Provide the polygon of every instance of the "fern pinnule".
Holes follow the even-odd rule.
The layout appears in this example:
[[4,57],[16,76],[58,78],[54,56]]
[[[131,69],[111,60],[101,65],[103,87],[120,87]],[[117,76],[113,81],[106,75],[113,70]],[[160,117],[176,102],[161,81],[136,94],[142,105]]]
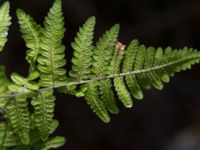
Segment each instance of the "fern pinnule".
[[44,141],[46,141],[51,133],[51,132],[53,121],[55,101],[55,97],[53,95],[53,90],[44,90],[46,91],[39,92],[34,96],[31,103],[34,107],[34,121],[40,133],[41,139]]
[[49,12],[47,18],[46,16],[44,24],[44,28],[42,31],[40,46],[39,55],[37,60],[39,64],[38,68],[40,72],[40,84],[43,88],[44,87],[61,84],[62,83],[66,81],[66,70],[62,67],[64,67],[66,63],[64,51],[65,51],[65,47],[66,46],[62,45],[62,40],[64,36],[65,31],[64,24],[64,19],[62,15],[62,9],[61,0],[56,0]]
[[116,103],[113,90],[112,89],[113,85],[112,87],[112,80],[110,79],[104,79],[106,80],[99,81],[99,83],[98,84],[100,97],[108,111],[112,113],[113,114],[117,114],[119,113],[119,109]]
[[6,111],[12,126],[12,128],[15,134],[17,134],[20,139],[22,143],[26,145],[30,143],[29,130],[30,132],[30,122],[29,113],[27,105],[28,105],[27,100],[27,96],[25,95],[21,95],[23,96],[17,96],[13,98],[9,99],[8,98],[8,102],[6,106]]
[[[119,98],[125,107],[130,108],[133,106],[133,102],[132,101],[131,96],[125,85],[123,78],[124,77],[114,77],[114,85]],[[112,62],[111,61],[111,66],[113,69],[113,74],[117,74],[120,73],[121,66],[124,55],[124,51],[125,47],[123,46],[124,45],[118,42],[116,45],[115,51]]]
[[36,62],[40,47],[40,37],[41,29],[40,25],[38,25],[30,15],[26,14],[23,10],[19,9],[16,11],[19,22],[18,20],[20,26],[20,30],[22,34],[22,36],[25,41],[26,45],[29,49],[27,52],[26,60],[30,63],[30,71],[32,71],[36,70],[35,65],[36,67]]
[[4,2],[0,7],[0,52],[2,51],[4,46],[7,41],[8,30],[10,25],[11,25],[11,21],[10,23],[11,18],[9,14],[10,5],[8,1]]
[[94,76],[100,77],[104,75],[108,75],[110,72],[110,67],[109,69],[110,62],[112,58],[114,52],[115,44],[116,44],[119,33],[119,24],[116,24],[109,30],[104,33],[102,37],[100,37],[98,42],[97,43],[95,48],[94,49],[93,59],[92,66],[92,72],[96,75]]
[[75,41],[71,44],[74,51],[72,60],[73,66],[72,64],[72,69],[69,73],[69,75],[77,81],[82,81],[80,80],[88,79],[88,75],[92,74],[91,73],[91,69],[90,68],[92,64],[93,46],[93,38],[95,22],[95,17],[92,17],[88,19],[87,20],[83,26],[83,27],[80,28],[78,33],[74,40]]
[[93,111],[102,121],[106,123],[110,122],[110,118],[106,108],[104,104],[100,98],[99,96],[99,92],[97,86],[98,83],[96,82],[92,82],[94,83],[90,83],[87,85],[87,89],[85,95],[85,99],[87,103]]
[[[20,140],[22,144],[27,145],[31,142],[30,141],[29,133],[31,129],[30,124],[30,113],[28,109],[28,103],[27,99],[29,95],[17,95],[17,96],[6,99],[7,101],[5,109],[9,119],[10,124],[14,134],[16,134]],[[32,90],[37,90],[38,88],[38,86],[30,83],[29,80],[17,74],[18,73],[13,73],[11,76],[11,78],[13,82],[9,83],[8,87],[9,91],[10,94],[20,92],[18,93],[25,92],[29,92]]]

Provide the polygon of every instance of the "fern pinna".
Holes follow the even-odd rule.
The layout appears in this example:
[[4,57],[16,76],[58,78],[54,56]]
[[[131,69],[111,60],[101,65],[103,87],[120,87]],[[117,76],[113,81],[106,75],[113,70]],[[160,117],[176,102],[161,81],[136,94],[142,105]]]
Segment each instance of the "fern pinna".
[[[119,114],[115,93],[123,105],[127,108],[133,107],[135,99],[141,100],[144,96],[142,90],[149,89],[153,87],[159,90],[163,89],[164,83],[168,83],[171,76],[183,70],[190,69],[192,64],[199,63],[200,57],[200,52],[194,49],[185,47],[179,50],[173,50],[169,47],[165,49],[160,48],[146,47],[135,40],[131,41],[127,47],[118,41],[119,29],[119,24],[114,25],[103,34],[95,44],[93,39],[96,19],[91,16],[80,29],[71,45],[74,50],[71,69],[68,74],[65,68],[66,63],[65,54],[65,47],[62,43],[65,31],[61,0],[56,0],[46,17],[43,25],[39,25],[32,17],[21,9],[17,9],[17,15],[21,33],[28,49],[26,59],[30,66],[29,73],[26,78],[16,73],[11,73],[11,81],[6,77],[4,67],[0,65],[0,112],[2,115],[0,125],[0,149],[4,150],[13,149],[27,150],[31,149],[38,150],[46,150],[62,146],[65,142],[65,138],[61,137],[52,137],[51,134],[55,131],[58,126],[58,121],[54,119],[54,114],[55,102],[54,89],[58,87],[58,91],[78,97],[84,97],[86,102],[101,120],[107,124],[110,120],[110,113],[115,114]],[[0,51],[2,50],[7,40],[7,35],[11,17],[9,14],[9,2],[5,2],[0,8]],[[33,110],[30,108],[32,104]]]

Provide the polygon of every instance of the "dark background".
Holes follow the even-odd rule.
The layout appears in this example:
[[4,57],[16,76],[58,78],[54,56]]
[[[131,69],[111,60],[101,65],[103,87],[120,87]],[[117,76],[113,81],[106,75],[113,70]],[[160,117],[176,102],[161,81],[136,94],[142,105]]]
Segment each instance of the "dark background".
[[[67,139],[67,143],[62,150],[163,150],[177,141],[172,139],[179,139],[187,131],[191,137],[186,136],[186,142],[178,141],[181,145],[189,143],[196,140],[199,144],[200,129],[200,125],[199,121],[200,117],[200,91],[199,87],[200,81],[200,65],[196,65],[189,71],[180,73],[171,79],[170,83],[166,85],[163,91],[158,91],[153,89],[149,91],[145,91],[145,97],[143,101],[135,101],[134,108],[129,110],[120,106],[121,111],[119,115],[113,116],[110,124],[104,124],[95,116],[84,101],[68,95],[57,94],[56,118],[60,120],[60,126],[55,135],[64,135]],[[136,37],[142,43],[147,46],[162,47],[171,46],[174,48],[182,48],[186,46],[192,47],[200,49],[200,0],[116,0],[63,0],[63,9],[66,22],[67,31],[64,40],[66,47],[66,56],[68,60],[67,68],[69,69],[72,50],[70,43],[78,30],[78,27],[89,17],[93,15],[97,17],[97,22],[95,40],[107,29],[115,23],[121,23],[120,41],[127,44]],[[21,8],[33,16],[37,22],[42,23],[45,15],[52,4],[54,0],[11,0],[11,12],[13,24],[9,32],[9,41],[6,46],[4,51],[0,56],[0,63],[6,65],[8,76],[12,72],[18,72],[26,77],[28,70],[28,65],[24,59],[26,48],[23,40],[21,39],[15,13],[16,8]],[[186,150],[193,150],[191,147]],[[175,150],[179,150],[178,146]],[[194,150],[200,149],[196,147]]]

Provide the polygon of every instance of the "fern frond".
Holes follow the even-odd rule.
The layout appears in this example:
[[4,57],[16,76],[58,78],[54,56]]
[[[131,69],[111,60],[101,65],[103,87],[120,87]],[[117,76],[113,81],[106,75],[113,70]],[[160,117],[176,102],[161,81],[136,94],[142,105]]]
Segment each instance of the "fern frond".
[[0,7],[0,52],[2,51],[4,46],[7,41],[8,30],[10,25],[11,25],[11,21],[10,23],[11,18],[9,14],[10,5],[8,1],[4,2]]
[[38,129],[40,133],[41,139],[44,141],[46,141],[51,133],[53,121],[53,115],[54,117],[53,111],[54,113],[54,109],[55,103],[54,105],[55,97],[53,95],[53,90],[44,90],[46,91],[38,92],[38,93],[35,97],[34,95],[32,102],[31,102],[34,107],[35,111],[34,112],[34,119],[36,126]]
[[29,113],[27,105],[27,96],[25,95],[21,96],[17,96],[11,99],[8,99],[9,102],[8,102],[6,106],[6,110],[7,114],[12,126],[14,133],[18,135],[22,143],[26,145],[29,144],[30,140],[29,136],[30,126]]
[[39,52],[38,61],[39,65],[38,68],[41,74],[40,75],[40,85],[44,87],[48,86],[57,85],[65,81],[66,81],[66,70],[63,68],[66,63],[64,51],[65,49],[64,45],[60,44],[62,43],[62,39],[64,36],[65,29],[64,26],[64,19],[62,15],[61,4],[61,0],[56,0],[48,15],[45,19],[44,26],[45,27],[42,31],[41,42],[40,46],[41,48]]
[[93,45],[93,38],[95,22],[95,17],[92,17],[88,19],[83,26],[83,27],[80,28],[78,34],[77,32],[77,36],[72,44],[72,47],[74,50],[72,61],[73,65],[72,64],[72,69],[69,73],[70,76],[76,79],[76,81],[80,81],[84,79],[88,79],[88,75],[92,74],[90,68],[92,64]]
[[26,14],[23,10],[19,9],[17,9],[17,16],[19,21],[18,21],[20,26],[20,30],[22,34],[22,36],[25,41],[26,45],[29,49],[27,52],[27,54],[26,58],[28,62],[29,62],[31,66],[30,70],[33,71],[35,70],[35,63],[39,52],[40,44],[40,37],[41,29],[40,25],[37,24],[30,15]]
[[[143,99],[143,89],[149,89],[153,87],[159,90],[163,89],[164,83],[168,83],[170,79],[175,73],[183,70],[190,69],[192,65],[200,62],[200,54],[197,50],[186,48],[178,50],[173,50],[169,47],[165,49],[141,46],[137,40],[133,40],[127,48],[118,41],[119,25],[117,24],[104,33],[94,47],[93,42],[93,37],[96,19],[93,17],[89,18],[86,22],[80,29],[71,45],[74,50],[72,61],[72,66],[68,77],[64,66],[66,65],[65,54],[65,47],[62,43],[65,31],[61,0],[56,0],[44,21],[44,28],[39,25],[27,14],[23,10],[17,9],[17,15],[21,32],[27,46],[28,50],[26,58],[30,65],[29,76],[26,78],[14,73],[11,76],[12,84],[6,78],[4,68],[0,66],[0,110],[5,108],[6,117],[0,124],[0,149],[25,150],[29,149],[42,150],[47,150],[60,147],[65,143],[65,139],[62,137],[51,138],[50,135],[54,132],[58,125],[57,121],[53,119],[54,117],[55,98],[53,89],[61,87],[60,91],[80,97],[84,96],[87,103],[93,111],[103,122],[108,123],[110,119],[109,113],[117,114],[119,110],[115,100],[114,90],[116,91],[116,95],[125,107],[129,108],[133,106],[133,97],[137,99]],[[11,18],[9,15],[9,3],[5,2],[0,8],[0,50],[1,52],[7,40],[7,33]],[[8,93],[11,98],[4,98]],[[85,84],[80,86],[76,87],[77,84]],[[29,104],[33,105],[33,111],[31,106]]]

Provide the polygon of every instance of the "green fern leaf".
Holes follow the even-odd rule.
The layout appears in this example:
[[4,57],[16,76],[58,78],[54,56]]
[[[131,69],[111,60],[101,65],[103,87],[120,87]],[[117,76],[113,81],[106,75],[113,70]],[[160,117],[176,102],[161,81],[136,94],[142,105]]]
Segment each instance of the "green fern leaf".
[[64,51],[65,49],[64,45],[60,44],[62,43],[62,39],[64,35],[65,30],[64,25],[61,7],[61,0],[56,0],[48,15],[45,19],[44,26],[45,27],[42,31],[41,42],[40,46],[41,48],[39,52],[38,61],[39,65],[38,68],[40,72],[40,85],[44,87],[48,86],[57,85],[62,83],[66,81],[66,71],[63,67],[66,63]]
[[95,17],[90,17],[83,26],[84,27],[80,28],[78,34],[77,32],[77,36],[72,44],[74,51],[72,62],[73,63],[72,68],[72,69],[69,74],[71,74],[69,75],[77,80],[75,81],[80,81],[84,79],[87,79],[91,72],[90,68],[92,64],[93,45],[93,35],[95,23]]
[[[18,95],[9,99],[7,99],[6,110],[8,117],[9,120],[14,134],[18,135],[19,138],[22,144],[28,145],[30,142],[29,131],[30,133],[30,120],[29,116],[30,114],[28,108],[28,100],[27,102],[28,95],[24,94],[25,95]],[[11,78],[14,83],[10,83],[8,86],[9,92],[10,94],[20,92],[18,93],[25,92],[29,92],[34,89],[36,90],[34,85],[32,86],[27,79],[26,79],[22,77],[16,73],[11,74]]]
[[114,94],[112,90],[112,83],[110,79],[104,79],[106,80],[99,81],[99,91],[101,98],[101,99],[103,102],[108,111],[114,114],[118,114],[119,112],[119,108],[118,108],[116,103],[115,101]]
[[22,36],[26,43],[26,46],[30,49],[27,51],[27,55],[26,57],[27,61],[31,64],[31,69],[29,70],[34,71],[35,69],[35,63],[39,52],[40,44],[40,36],[41,28],[33,19],[30,15],[26,14],[23,10],[19,9],[17,9],[17,14],[20,26],[20,30],[22,34]]
[[53,90],[44,90],[46,91],[38,92],[37,96],[34,96],[32,102],[31,102],[34,107],[35,111],[34,112],[34,120],[38,129],[40,133],[41,139],[44,141],[46,141],[48,138],[51,132],[52,128],[53,119],[54,113],[53,115],[54,109],[55,103],[54,105],[55,97],[53,95]]
[[[165,49],[141,46],[137,40],[133,40],[126,49],[121,43],[117,42],[119,31],[119,24],[115,25],[102,36],[94,47],[93,40],[94,28],[96,20],[95,17],[90,17],[80,29],[72,44],[74,50],[70,74],[68,79],[64,67],[66,65],[65,54],[65,47],[62,43],[65,31],[62,10],[61,0],[56,0],[45,19],[43,28],[39,25],[27,14],[23,10],[17,9],[17,15],[19,20],[20,28],[28,50],[26,59],[30,64],[29,76],[25,78],[15,73],[11,74],[12,84],[6,78],[4,69],[0,65],[0,96],[5,96],[9,93],[18,95],[9,99],[0,98],[0,108],[5,109],[6,115],[5,122],[0,122],[0,138],[0,149],[4,150],[12,148],[14,150],[25,150],[29,149],[42,150],[54,149],[60,147],[65,143],[65,139],[61,137],[49,138],[50,134],[54,132],[59,123],[53,119],[54,115],[55,100],[53,89],[48,88],[57,87],[65,82],[77,81],[78,85],[82,80],[85,84],[77,87],[74,85],[63,87],[59,90],[65,93],[69,93],[79,97],[85,96],[86,102],[103,122],[108,123],[110,120],[109,112],[116,114],[120,111],[115,100],[113,89],[115,89],[117,96],[124,106],[128,108],[133,106],[133,97],[137,99],[143,99],[143,89],[149,89],[153,87],[159,90],[163,89],[164,83],[168,83],[171,77],[177,72],[190,69],[192,65],[200,62],[200,52],[186,47],[179,50],[173,50],[169,47]],[[9,8],[9,3],[5,2],[0,8],[0,50],[1,52],[7,40],[7,34],[10,23]],[[33,113],[29,113],[29,98],[32,98],[31,104],[34,108]],[[43,90],[38,89],[42,87],[48,87]],[[93,80],[91,83],[83,80]],[[39,83],[34,82],[40,78]],[[23,92],[29,93],[23,95]]]
[[[114,77],[114,85],[116,90],[119,97],[119,98],[124,105],[125,107],[130,108],[133,106],[133,105],[130,93],[128,91],[123,80],[123,77]],[[120,67],[124,54],[124,48],[125,47],[121,46],[120,47],[121,43],[117,43],[115,52],[112,63],[111,64],[111,65],[113,69],[113,74],[117,74],[120,73]],[[119,48],[118,46],[119,45]]]
[[9,103],[8,101],[6,108],[8,117],[11,123],[14,133],[16,133],[19,137],[22,143],[26,145],[30,143],[29,135],[30,127],[29,113],[27,105],[27,96],[25,95],[21,95],[23,96],[17,96],[11,99],[8,99]]
[[109,69],[110,62],[112,59],[112,55],[113,57],[114,50],[117,40],[119,32],[119,26],[120,25],[116,24],[101,37],[97,43],[96,47],[95,47],[93,56],[92,71],[97,77],[100,77],[104,75],[108,75],[110,72],[110,67]]
[[85,98],[87,103],[94,112],[102,121],[106,123],[110,122],[110,118],[105,106],[103,102],[101,101],[98,93],[97,82],[92,82],[94,83],[89,83],[87,86],[87,90],[85,94]]
[[4,2],[2,6],[0,6],[0,52],[2,51],[4,46],[7,41],[8,30],[10,25],[11,25],[11,21],[10,23],[11,18],[9,14],[10,5],[9,2],[5,1],[7,2]]

